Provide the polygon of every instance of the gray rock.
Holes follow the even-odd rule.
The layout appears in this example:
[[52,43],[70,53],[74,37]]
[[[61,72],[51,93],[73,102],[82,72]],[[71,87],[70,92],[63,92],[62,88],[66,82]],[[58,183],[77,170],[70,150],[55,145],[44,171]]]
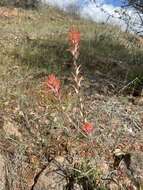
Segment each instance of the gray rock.
[[41,175],[38,179],[37,183],[35,185],[34,190],[63,190],[67,183],[63,173],[59,168],[54,162],[51,162],[47,168],[43,171]]
[[0,154],[0,190],[6,190],[6,179],[5,166],[5,161],[4,157]]

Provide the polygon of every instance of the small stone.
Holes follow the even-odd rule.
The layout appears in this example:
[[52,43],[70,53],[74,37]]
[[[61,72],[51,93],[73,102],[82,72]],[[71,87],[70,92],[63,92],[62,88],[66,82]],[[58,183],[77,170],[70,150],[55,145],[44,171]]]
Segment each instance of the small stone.
[[6,118],[5,117],[4,122],[3,128],[6,134],[6,136],[11,137],[11,136],[15,136],[16,137],[20,140],[22,139],[22,135],[21,134],[18,130],[18,127],[15,122],[9,119],[10,118]]
[[119,190],[119,189],[118,185],[112,182],[111,182],[109,186],[109,189],[112,190]]
[[60,156],[57,156],[55,159],[58,163],[63,164],[65,160],[64,157]]

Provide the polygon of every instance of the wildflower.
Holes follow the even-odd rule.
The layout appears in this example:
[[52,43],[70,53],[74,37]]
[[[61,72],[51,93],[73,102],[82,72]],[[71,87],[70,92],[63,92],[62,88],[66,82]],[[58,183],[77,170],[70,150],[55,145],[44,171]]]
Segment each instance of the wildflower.
[[91,123],[87,122],[83,125],[82,129],[85,133],[90,134],[93,130],[93,125]]
[[77,28],[73,27],[71,27],[71,29],[69,31],[69,41],[71,45],[75,46],[77,43],[79,46],[80,40],[80,33]]
[[67,50],[70,51],[73,57],[76,59],[79,57],[79,51],[80,37],[80,33],[77,28],[73,27],[71,27],[71,29],[69,31],[69,43],[71,47],[69,47],[71,48]]
[[52,91],[53,91],[56,96],[60,96],[61,83],[59,79],[58,80],[54,74],[50,74],[52,75],[49,75],[45,82],[45,86],[47,87]]

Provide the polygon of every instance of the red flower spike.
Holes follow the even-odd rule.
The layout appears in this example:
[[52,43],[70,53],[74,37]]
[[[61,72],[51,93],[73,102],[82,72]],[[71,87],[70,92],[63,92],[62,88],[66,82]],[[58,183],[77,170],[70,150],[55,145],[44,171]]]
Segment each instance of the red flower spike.
[[52,91],[54,92],[56,96],[59,96],[60,94],[61,83],[59,79],[58,80],[54,74],[50,74],[52,75],[49,75],[45,82],[46,87],[47,87]]
[[87,122],[83,125],[82,129],[85,133],[89,134],[93,132],[93,128],[94,129],[92,124]]
[[73,28],[72,26],[70,30],[69,31],[69,41],[71,45],[75,46],[75,45],[80,43],[80,33],[78,29],[73,26]]

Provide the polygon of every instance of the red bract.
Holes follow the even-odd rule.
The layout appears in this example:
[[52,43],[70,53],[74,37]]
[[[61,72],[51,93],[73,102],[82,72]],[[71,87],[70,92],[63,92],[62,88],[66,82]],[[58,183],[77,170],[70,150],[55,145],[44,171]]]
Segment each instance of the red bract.
[[71,45],[75,45],[80,43],[80,33],[78,29],[74,27],[70,27],[72,28],[69,30],[69,41]]
[[52,91],[54,92],[56,96],[59,96],[60,94],[61,83],[59,79],[58,80],[54,74],[50,74],[52,75],[49,75],[45,82],[46,87],[47,87]]
[[94,129],[92,124],[88,122],[87,122],[83,125],[82,129],[85,133],[89,134],[93,132],[93,128]]

